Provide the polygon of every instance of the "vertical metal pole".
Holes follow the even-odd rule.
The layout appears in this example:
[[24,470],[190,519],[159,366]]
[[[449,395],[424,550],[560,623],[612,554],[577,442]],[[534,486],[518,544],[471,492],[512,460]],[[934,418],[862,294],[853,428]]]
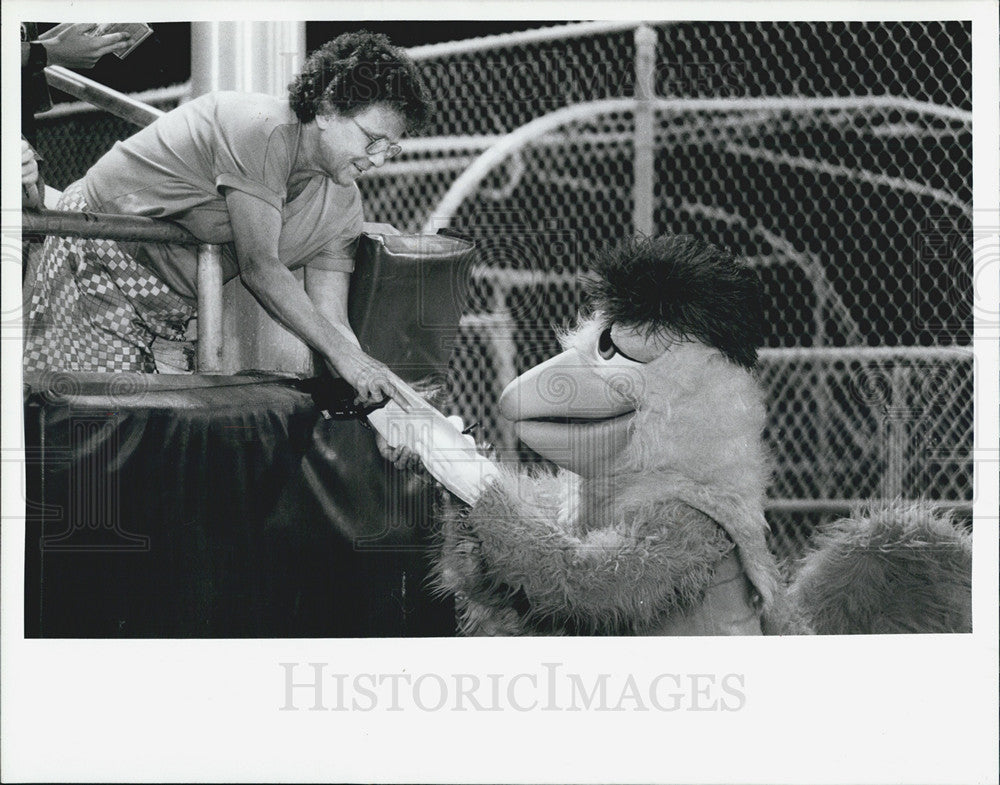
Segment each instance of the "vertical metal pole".
[[[216,21],[192,23],[192,95],[196,96],[208,91],[225,90],[286,96],[289,82],[300,70],[305,57],[305,22]],[[311,365],[311,355],[307,347],[269,315],[237,278],[224,287],[223,297],[225,316],[229,329],[219,369],[229,374],[246,368],[303,372]]]
[[191,81],[190,96],[196,97],[212,91],[233,88],[232,81],[220,65],[224,56],[222,52],[229,47],[231,37],[222,33],[220,29],[224,23],[220,22],[193,22],[191,26]]
[[649,25],[640,25],[635,31],[634,36],[636,55],[636,80],[635,95],[637,102],[635,113],[634,143],[633,223],[634,233],[648,237],[654,234],[653,211],[655,116],[653,111],[655,58],[657,34]]
[[[831,360],[828,365],[823,359],[817,359],[816,364],[817,383],[815,389],[816,454],[818,459],[818,493],[821,498],[830,499],[836,491],[832,486],[836,465],[844,457],[834,453],[830,446],[830,439],[837,424],[831,421],[831,411],[837,411],[835,407],[831,408],[832,395],[831,390],[831,369],[836,367],[836,360]],[[814,315],[814,347],[825,347],[825,323],[830,295],[826,279],[812,263],[810,270],[816,301]],[[847,360],[847,373],[850,366]]]
[[897,362],[890,375],[891,383],[891,395],[890,404],[885,413],[885,469],[881,491],[884,498],[892,499],[902,497],[904,493],[908,460],[907,460],[910,438],[910,426],[914,411],[905,405],[907,400],[904,372]]
[[195,96],[218,90],[231,90],[282,95],[286,93],[289,80],[298,72],[305,57],[305,22],[280,22],[220,21],[192,23],[192,71],[191,94]]
[[220,373],[222,365],[222,283],[221,246],[205,244],[198,247],[197,287],[198,311],[197,369],[199,373]]

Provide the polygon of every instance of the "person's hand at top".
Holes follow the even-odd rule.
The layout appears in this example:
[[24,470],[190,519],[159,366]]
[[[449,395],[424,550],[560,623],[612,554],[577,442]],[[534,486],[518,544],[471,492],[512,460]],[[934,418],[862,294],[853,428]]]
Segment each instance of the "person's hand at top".
[[37,40],[46,48],[48,64],[81,69],[92,69],[104,55],[127,50],[130,44],[127,33],[112,33],[104,35],[91,34],[97,27],[97,23],[63,23],[41,34]]

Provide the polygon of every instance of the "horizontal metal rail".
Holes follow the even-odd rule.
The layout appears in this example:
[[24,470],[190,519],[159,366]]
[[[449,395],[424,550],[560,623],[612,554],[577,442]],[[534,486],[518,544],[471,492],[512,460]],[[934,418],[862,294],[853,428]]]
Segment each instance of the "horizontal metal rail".
[[948,361],[964,363],[974,361],[974,350],[968,346],[902,346],[896,347],[848,346],[846,347],[797,347],[761,349],[758,354],[761,361],[776,364],[786,362],[813,361],[825,361],[829,362],[858,360],[865,361]]
[[[129,98],[149,106],[156,108],[164,104],[179,104],[191,94],[191,86],[190,81],[169,86],[153,88],[139,92],[127,94]],[[55,104],[51,109],[36,115],[36,119],[41,123],[53,122],[66,117],[103,111],[99,108],[87,102],[75,101]]]
[[468,54],[475,52],[498,50],[553,41],[629,31],[642,25],[643,21],[599,21],[583,22],[537,28],[528,30],[412,47],[406,49],[407,54],[414,60],[420,62],[432,59]]
[[145,217],[87,212],[73,212],[46,210],[22,211],[22,230],[24,234],[53,235],[123,241],[158,242],[185,245],[199,245],[203,242],[178,225],[164,221]]
[[22,230],[24,234],[51,235],[133,242],[156,242],[198,247],[197,296],[198,321],[197,368],[199,373],[221,373],[222,325],[222,274],[220,246],[202,242],[182,227],[165,221],[139,216],[127,216],[97,213],[82,213],[43,210],[22,212]]
[[49,85],[54,87],[113,115],[141,127],[145,127],[163,115],[163,111],[147,105],[137,99],[108,87],[61,66],[48,66],[45,70],[46,79]]

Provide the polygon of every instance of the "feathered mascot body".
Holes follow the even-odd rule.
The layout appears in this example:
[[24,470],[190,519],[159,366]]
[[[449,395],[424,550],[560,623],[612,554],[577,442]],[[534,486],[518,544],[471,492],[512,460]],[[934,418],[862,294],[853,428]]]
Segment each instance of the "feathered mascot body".
[[756,275],[727,252],[687,235],[626,242],[597,259],[587,283],[593,309],[564,340],[564,351],[509,383],[498,404],[523,443],[561,468],[555,475],[499,466],[478,453],[444,417],[409,390],[412,410],[405,413],[392,404],[368,417],[390,445],[409,445],[423,460],[430,473],[470,506],[445,517],[433,571],[438,589],[455,595],[462,634],[750,635],[768,633],[962,632],[971,630],[971,537],[929,506],[887,505],[827,527],[786,587],[767,545],[763,502],[769,474],[762,438],[765,416],[761,390],[752,373],[762,338],[760,285]]
[[500,399],[500,413],[513,421],[520,440],[562,468],[555,476],[501,468],[469,510],[445,520],[436,571],[439,588],[457,595],[461,633],[470,634],[610,634],[629,635],[761,634],[761,621],[779,593],[778,569],[766,545],[763,502],[769,474],[761,437],[765,416],[761,392],[751,373],[761,339],[761,306],[757,276],[727,253],[687,235],[626,243],[600,257],[588,285],[594,309],[563,342],[565,351],[510,383]]

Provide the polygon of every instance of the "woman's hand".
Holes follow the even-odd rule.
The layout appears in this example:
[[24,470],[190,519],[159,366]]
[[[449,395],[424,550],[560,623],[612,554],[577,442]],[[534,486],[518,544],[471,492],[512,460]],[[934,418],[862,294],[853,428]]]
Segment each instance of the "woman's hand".
[[327,349],[321,352],[328,367],[354,387],[359,392],[355,403],[372,404],[381,402],[386,398],[393,398],[405,411],[410,408],[405,399],[398,391],[397,385],[402,381],[381,362],[371,357],[360,348],[359,342],[349,324],[348,307],[348,297],[351,277],[350,273],[307,267],[305,275],[305,287],[310,299],[334,329],[333,340],[327,342]]
[[39,187],[39,173],[34,151],[30,144],[22,138],[22,203],[24,207],[31,209],[40,209],[43,205],[42,199]]
[[98,27],[95,23],[62,24],[39,36],[39,42],[46,47],[49,64],[81,69],[92,69],[101,57],[109,53],[128,50],[129,36],[125,33],[114,33],[96,36],[89,33]]
[[60,23],[38,35],[37,40],[42,41],[57,37],[59,35],[68,29],[73,27],[74,23],[64,22],[65,23]]
[[336,357],[326,357],[325,360],[330,369],[348,382],[357,391],[356,404],[369,405],[380,403],[388,397],[394,400],[406,411],[410,407],[397,388],[398,377],[384,364],[366,354],[360,348],[345,340],[340,346]]

